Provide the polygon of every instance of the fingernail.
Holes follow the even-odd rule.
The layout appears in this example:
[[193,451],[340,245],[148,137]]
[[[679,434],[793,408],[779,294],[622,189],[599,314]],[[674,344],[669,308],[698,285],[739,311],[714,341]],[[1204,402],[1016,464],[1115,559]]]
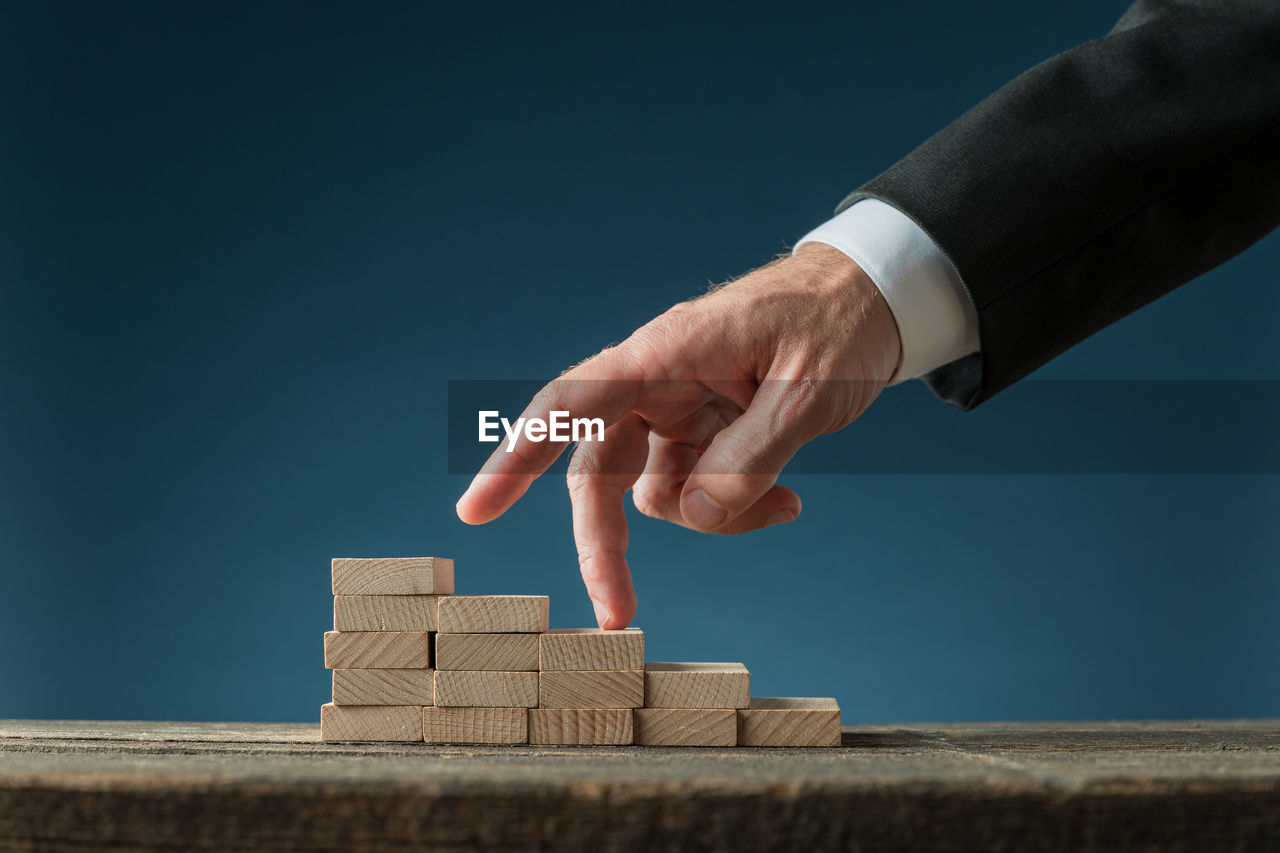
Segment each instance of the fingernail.
[[728,510],[712,498],[704,491],[699,489],[691,492],[685,496],[682,502],[682,513],[687,521],[696,527],[704,529],[711,529],[719,526],[727,518]]
[[611,613],[602,603],[593,599],[592,602],[598,625],[603,628],[611,619]]
[[792,521],[796,518],[796,514],[790,510],[779,510],[766,518],[764,525],[765,527],[788,523]]

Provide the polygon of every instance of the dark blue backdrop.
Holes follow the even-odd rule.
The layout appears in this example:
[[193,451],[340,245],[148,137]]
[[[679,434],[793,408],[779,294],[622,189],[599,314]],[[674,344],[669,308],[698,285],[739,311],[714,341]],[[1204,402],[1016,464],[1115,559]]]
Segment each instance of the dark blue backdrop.
[[[0,716],[314,720],[328,691],[320,638],[331,617],[327,559],[334,555],[455,555],[460,591],[550,593],[554,626],[592,623],[577,575],[563,484],[542,481],[510,515],[486,528],[465,528],[452,512],[466,479],[446,474],[443,410],[447,380],[550,376],[706,285],[765,261],[827,215],[840,197],[1022,69],[1108,29],[1124,2],[1063,4],[856,3],[592,4],[334,4],[8,3],[0,15]],[[836,694],[849,721],[1280,714],[1276,477],[791,476],[806,505],[799,523],[735,539],[699,536],[634,515],[632,553],[650,659],[743,659],[758,694]],[[1057,378],[1280,379],[1280,241],[1276,238],[1086,343],[1039,374]]]

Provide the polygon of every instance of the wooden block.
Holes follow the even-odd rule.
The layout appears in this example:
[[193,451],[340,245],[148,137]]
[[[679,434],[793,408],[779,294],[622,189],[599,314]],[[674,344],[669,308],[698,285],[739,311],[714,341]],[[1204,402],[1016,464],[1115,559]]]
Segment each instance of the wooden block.
[[433,681],[434,671],[430,669],[334,669],[332,680],[332,699],[334,705],[407,705],[424,706],[433,704]]
[[435,637],[435,664],[437,669],[448,670],[493,671],[538,671],[539,634],[459,634],[437,633]]
[[633,743],[633,728],[632,711],[625,709],[550,709],[536,708],[529,711],[529,740],[530,744],[551,745],[577,744],[582,745],[624,745]]
[[321,708],[321,741],[421,741],[423,737],[422,706],[345,706],[326,704]]
[[539,673],[533,672],[436,671],[434,682],[434,698],[437,706],[454,707],[505,707],[528,708],[537,706],[539,697]]
[[558,671],[542,672],[540,676],[538,706],[543,708],[564,709],[616,709],[641,707],[644,703],[644,672],[639,670],[627,671]]
[[379,595],[357,596],[339,595],[334,597],[334,631],[437,631],[437,602],[440,596],[432,595]]
[[749,709],[737,711],[738,746],[833,747],[841,744],[841,722],[839,706],[834,698],[799,698],[751,697]]
[[545,596],[447,596],[439,599],[438,630],[443,633],[510,633],[517,632],[534,633],[547,631],[549,616],[549,598]]
[[452,559],[432,557],[408,558],[333,558],[331,566],[332,576],[332,591],[334,595],[394,595],[451,594],[454,589],[454,568]]
[[650,662],[645,664],[645,707],[699,709],[740,709],[749,707],[749,672],[743,664],[702,662],[682,663]]
[[423,712],[423,735],[426,743],[458,743],[523,744],[528,742],[528,710],[523,708],[424,707]]
[[634,731],[635,743],[639,745],[661,746],[733,747],[737,742],[737,712],[733,709],[690,709],[640,708],[634,710]]
[[640,629],[606,630],[588,628],[584,629],[553,629],[541,635],[540,646],[540,669],[547,671],[579,671],[642,670],[644,666],[644,634]]
[[332,669],[365,669],[370,668],[403,669],[407,668],[424,669],[430,667],[430,651],[429,636],[427,632],[325,632],[325,667]]

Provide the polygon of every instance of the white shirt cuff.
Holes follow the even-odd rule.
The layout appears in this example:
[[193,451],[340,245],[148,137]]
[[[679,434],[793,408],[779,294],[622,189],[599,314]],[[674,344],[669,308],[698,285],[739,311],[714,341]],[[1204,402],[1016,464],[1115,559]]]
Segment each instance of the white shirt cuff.
[[900,334],[902,357],[892,382],[916,378],[979,349],[977,314],[954,266],[934,242],[915,222],[891,205],[875,199],[862,199],[807,234],[796,244],[795,249],[811,241],[831,245],[852,259],[864,270],[883,295],[895,319]]

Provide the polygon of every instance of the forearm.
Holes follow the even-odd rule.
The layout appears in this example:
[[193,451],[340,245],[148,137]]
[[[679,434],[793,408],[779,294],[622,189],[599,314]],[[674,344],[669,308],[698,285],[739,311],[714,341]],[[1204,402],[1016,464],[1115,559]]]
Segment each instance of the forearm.
[[1268,3],[1136,4],[1110,35],[1048,60],[1007,85],[884,173],[847,197],[840,209],[866,197],[883,199],[915,219],[955,264],[978,315],[981,357],[946,366],[926,379],[959,406],[975,405],[1097,330],[1242,251],[1280,223],[1280,5]]

